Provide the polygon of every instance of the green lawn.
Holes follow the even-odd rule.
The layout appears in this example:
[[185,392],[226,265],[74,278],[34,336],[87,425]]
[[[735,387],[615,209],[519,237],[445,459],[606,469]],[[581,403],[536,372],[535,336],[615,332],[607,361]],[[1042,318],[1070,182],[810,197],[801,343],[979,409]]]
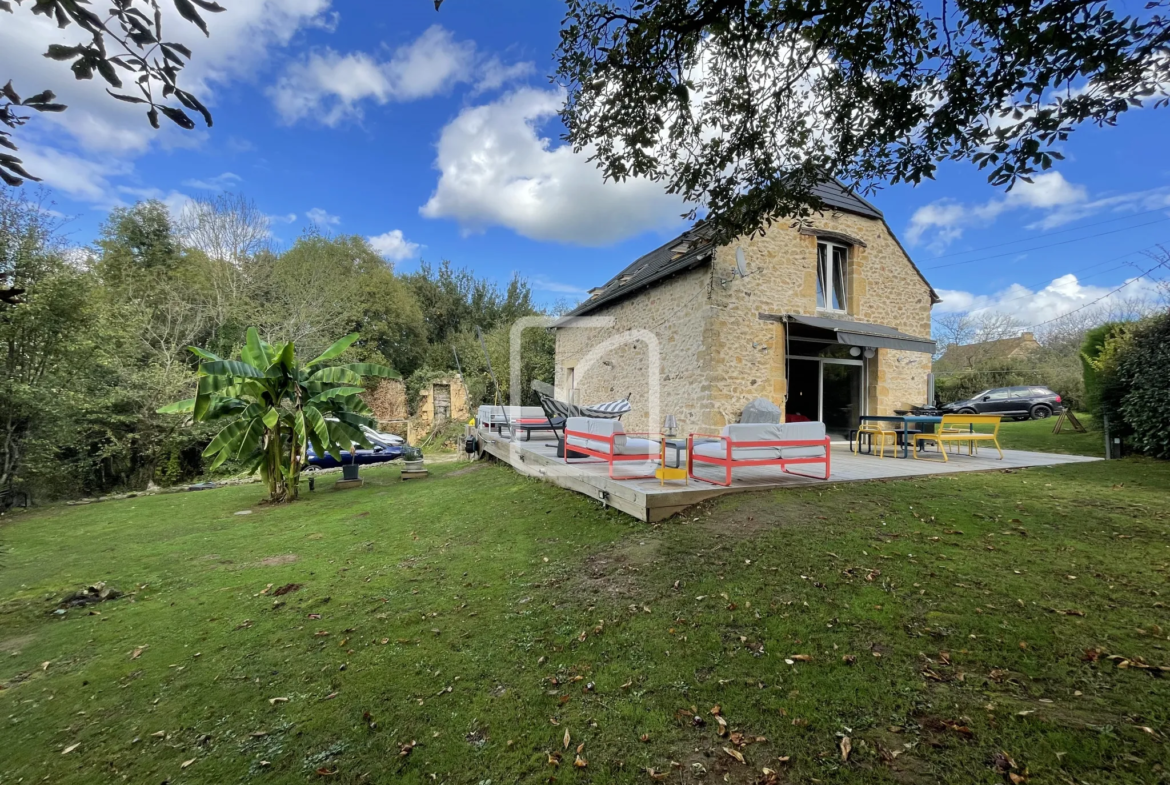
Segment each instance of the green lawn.
[[[1167,782],[1170,677],[1129,664],[1170,665],[1170,464],[1136,460],[741,495],[700,506],[685,517],[650,527],[497,465],[441,465],[423,482],[400,483],[396,469],[367,470],[363,489],[334,493],[326,480],[304,502],[281,508],[257,507],[258,485],[45,510],[0,522],[0,709],[4,718],[0,783],[382,783],[645,782],[666,782],[983,783],[1076,783]],[[57,616],[58,598],[87,583],[103,580],[132,596]],[[721,737],[716,705],[730,736]]]
[[1051,433],[1057,421],[1055,417],[1042,420],[1029,420],[1020,422],[1006,421],[1001,426],[1000,437],[1001,445],[1006,449],[1011,449],[1085,455],[1104,457],[1104,434],[1095,428],[1088,414],[1079,414],[1078,419],[1086,429],[1087,433],[1078,433],[1073,430],[1072,426],[1066,423],[1059,434]]

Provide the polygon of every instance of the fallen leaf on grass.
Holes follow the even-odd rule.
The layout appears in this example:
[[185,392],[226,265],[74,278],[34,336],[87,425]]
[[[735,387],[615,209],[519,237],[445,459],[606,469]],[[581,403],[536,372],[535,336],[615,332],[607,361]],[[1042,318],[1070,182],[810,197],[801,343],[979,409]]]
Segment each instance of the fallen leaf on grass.
[[289,702],[289,697],[275,697],[268,700],[271,705],[275,705],[281,703],[285,703]]
[[338,769],[331,770],[325,767],[321,767],[316,770],[316,774],[319,776],[332,776],[338,773]]
[[144,645],[135,648],[131,654],[130,660],[134,660],[138,659],[141,655],[148,647],[148,645]]
[[852,750],[852,745],[850,737],[844,735],[840,742],[840,753],[842,762],[848,762],[848,760]]
[[575,759],[574,766],[578,768],[587,768],[588,764],[587,760],[578,754]]
[[969,737],[973,737],[974,733],[969,727],[950,720],[943,720],[942,723],[945,728],[961,735]]
[[668,774],[667,772],[659,772],[652,768],[647,768],[647,772],[651,779],[657,781],[663,781],[667,778]]
[[718,724],[717,734],[722,737],[727,736],[728,732],[728,728],[726,720],[721,716],[716,715],[715,719]]
[[417,742],[413,740],[406,744],[400,745],[400,750],[399,754],[401,758],[410,755],[417,743]]
[[736,760],[741,764],[745,764],[745,760],[743,755],[738,751],[728,747],[722,747],[723,751],[728,755]]
[[64,755],[69,753],[73,751],[79,747],[81,743],[76,743],[67,747],[63,750],[61,754]]
[[790,659],[801,662],[811,662],[813,658],[809,655],[805,654],[799,654],[795,655],[791,655]]
[[196,762],[196,759],[191,759],[184,761],[181,765],[181,769],[185,769],[187,768]]
[[641,735],[640,740],[641,742],[646,743],[650,741],[650,735],[647,733],[645,733]]

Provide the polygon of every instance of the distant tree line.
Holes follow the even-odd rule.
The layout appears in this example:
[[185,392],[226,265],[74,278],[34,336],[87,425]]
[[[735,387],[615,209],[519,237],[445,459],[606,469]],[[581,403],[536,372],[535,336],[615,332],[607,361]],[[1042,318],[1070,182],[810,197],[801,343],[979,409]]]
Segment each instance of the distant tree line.
[[[92,248],[70,248],[44,192],[0,187],[0,276],[23,291],[17,304],[0,303],[0,488],[17,483],[41,498],[92,494],[184,481],[204,474],[202,452],[213,435],[213,426],[182,427],[179,418],[157,414],[160,406],[193,396],[196,357],[185,349],[192,344],[224,357],[235,355],[251,325],[269,342],[295,341],[299,353],[310,358],[344,335],[357,331],[362,339],[347,349],[343,361],[376,363],[397,369],[408,381],[455,372],[457,355],[475,403],[494,394],[474,329],[480,326],[502,383],[507,384],[508,332],[514,319],[540,313],[527,282],[516,276],[504,288],[445,262],[400,275],[360,236],[329,236],[309,227],[287,250],[273,247],[266,216],[245,198],[232,194],[193,202],[175,217],[161,202],[147,201],[112,211]],[[524,386],[534,377],[552,381],[553,339],[546,330],[526,331]]]

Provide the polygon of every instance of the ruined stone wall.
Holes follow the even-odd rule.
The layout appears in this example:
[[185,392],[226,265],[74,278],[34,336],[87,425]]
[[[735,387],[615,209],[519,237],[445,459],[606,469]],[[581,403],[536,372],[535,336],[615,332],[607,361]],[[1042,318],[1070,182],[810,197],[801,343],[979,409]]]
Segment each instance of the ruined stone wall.
[[406,420],[409,416],[405,384],[401,379],[383,379],[373,390],[363,395],[364,399],[374,412],[374,417],[380,423]]
[[[613,317],[613,327],[565,327],[556,330],[556,392],[559,399],[568,400],[568,368],[575,368],[576,403],[588,405],[622,398],[631,393],[632,412],[622,419],[627,431],[660,431],[665,414],[676,414],[682,434],[699,428],[713,387],[710,380],[711,350],[705,343],[708,306],[709,272],[706,266],[684,273],[588,316]],[[656,336],[659,345],[660,405],[657,422],[649,421],[649,346],[641,340],[604,347],[607,341],[615,341],[630,330],[645,330]],[[587,358],[601,347],[591,361]]]

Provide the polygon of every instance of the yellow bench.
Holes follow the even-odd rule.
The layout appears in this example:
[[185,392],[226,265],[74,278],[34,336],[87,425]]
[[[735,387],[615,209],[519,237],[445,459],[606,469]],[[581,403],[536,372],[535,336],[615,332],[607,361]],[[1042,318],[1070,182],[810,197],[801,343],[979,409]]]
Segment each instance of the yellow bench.
[[[944,462],[948,461],[945,447],[948,443],[967,444],[969,454],[973,454],[976,445],[981,441],[991,441],[997,449],[1001,460],[1004,456],[997,437],[1001,422],[1001,415],[971,415],[956,414],[943,416],[936,433],[925,433],[915,434],[913,440],[913,458],[919,458],[918,451],[921,442],[931,441],[937,443]],[[975,430],[979,426],[989,426],[993,426],[991,431]]]

